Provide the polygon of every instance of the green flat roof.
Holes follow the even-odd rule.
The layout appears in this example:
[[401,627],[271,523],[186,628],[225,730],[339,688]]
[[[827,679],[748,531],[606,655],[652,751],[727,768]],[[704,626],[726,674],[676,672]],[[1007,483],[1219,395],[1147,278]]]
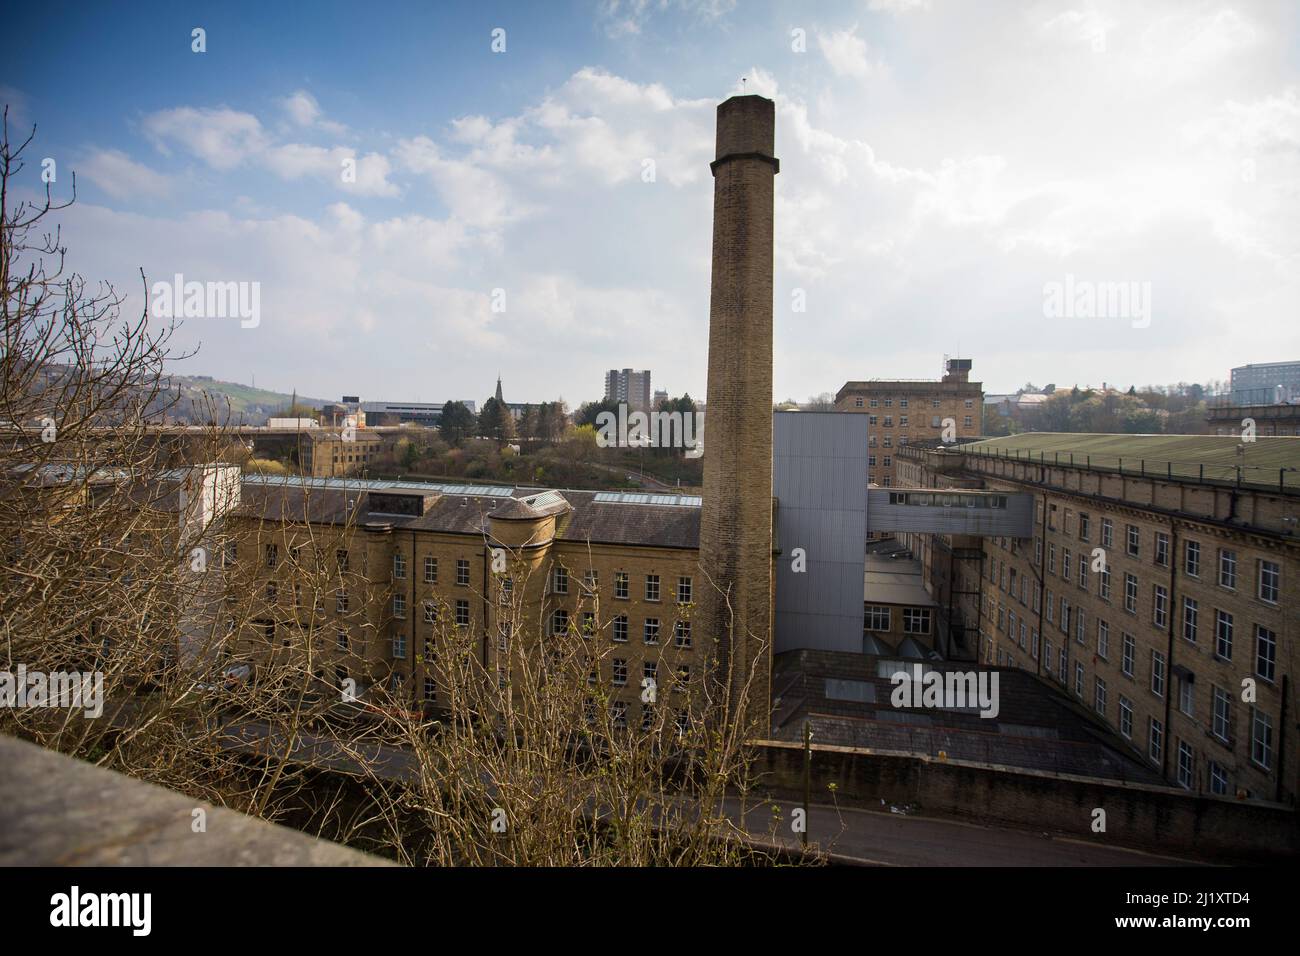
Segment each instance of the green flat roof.
[[969,454],[1040,460],[1110,471],[1164,475],[1220,481],[1235,481],[1240,466],[1242,484],[1300,489],[1300,437],[1262,436],[1243,444],[1236,436],[1186,435],[1149,435],[1035,432],[965,443],[954,449]]

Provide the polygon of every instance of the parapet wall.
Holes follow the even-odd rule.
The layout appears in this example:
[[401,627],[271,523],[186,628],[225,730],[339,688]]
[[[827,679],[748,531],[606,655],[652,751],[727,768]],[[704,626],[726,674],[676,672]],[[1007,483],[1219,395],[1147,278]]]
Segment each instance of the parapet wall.
[[[1138,848],[1164,854],[1193,856],[1220,862],[1271,862],[1300,856],[1300,820],[1295,809],[1279,805],[1197,795],[1175,789],[929,758],[921,755],[881,754],[850,747],[812,746],[811,788],[813,803],[832,803],[830,785],[835,784],[834,800],[843,805],[879,810],[884,805],[915,804],[920,815],[959,818],[1018,828],[1042,830],[1084,841]],[[804,792],[804,749],[801,744],[761,740],[754,770],[760,789],[799,800]],[[1105,810],[1106,832],[1093,833],[1094,810]]]
[[387,866],[393,863],[304,833],[192,799],[177,792],[125,776],[12,737],[0,736],[0,861],[0,866]]

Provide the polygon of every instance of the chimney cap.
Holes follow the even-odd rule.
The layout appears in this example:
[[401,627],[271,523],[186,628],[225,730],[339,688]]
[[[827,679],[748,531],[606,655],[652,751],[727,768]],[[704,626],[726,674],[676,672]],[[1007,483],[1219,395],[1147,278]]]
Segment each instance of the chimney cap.
[[774,156],[775,102],[755,94],[731,96],[717,107],[716,146],[715,160],[712,166],[716,174],[716,168],[728,159],[754,158],[763,159],[778,168],[778,163]]

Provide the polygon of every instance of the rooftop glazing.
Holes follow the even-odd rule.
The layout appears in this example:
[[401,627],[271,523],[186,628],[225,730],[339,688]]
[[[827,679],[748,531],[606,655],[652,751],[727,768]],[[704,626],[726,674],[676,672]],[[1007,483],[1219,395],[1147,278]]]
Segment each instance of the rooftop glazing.
[[600,503],[613,503],[659,505],[674,505],[686,507],[700,507],[703,499],[698,496],[621,492],[598,492],[593,500]]
[[[526,492],[525,500],[536,507],[544,507],[556,500],[548,496],[561,496],[565,491],[533,488],[525,489],[507,486],[456,484],[393,480],[245,474],[243,478],[244,484],[267,487],[297,487],[355,491],[401,493],[424,493],[454,496],[474,496],[500,498],[513,497],[519,492]],[[599,491],[593,493],[593,501],[599,503],[631,504],[665,506],[700,507],[703,501],[700,496],[633,492]]]
[[499,497],[511,497],[514,487],[464,484],[452,484],[374,479],[332,478],[244,474],[243,479],[245,484],[260,485],[270,487],[300,487],[357,491],[425,493],[449,495]]

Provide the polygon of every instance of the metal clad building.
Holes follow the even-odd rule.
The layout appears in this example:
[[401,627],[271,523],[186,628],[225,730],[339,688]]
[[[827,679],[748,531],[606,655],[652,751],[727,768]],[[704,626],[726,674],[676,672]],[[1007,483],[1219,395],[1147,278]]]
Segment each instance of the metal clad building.
[[[776,536],[781,552],[776,562],[775,653],[803,647],[861,653],[863,629],[863,575],[866,537],[868,418],[864,415],[804,411],[774,413],[773,495],[778,499]],[[791,569],[796,547],[806,555],[806,570],[798,573]]]

